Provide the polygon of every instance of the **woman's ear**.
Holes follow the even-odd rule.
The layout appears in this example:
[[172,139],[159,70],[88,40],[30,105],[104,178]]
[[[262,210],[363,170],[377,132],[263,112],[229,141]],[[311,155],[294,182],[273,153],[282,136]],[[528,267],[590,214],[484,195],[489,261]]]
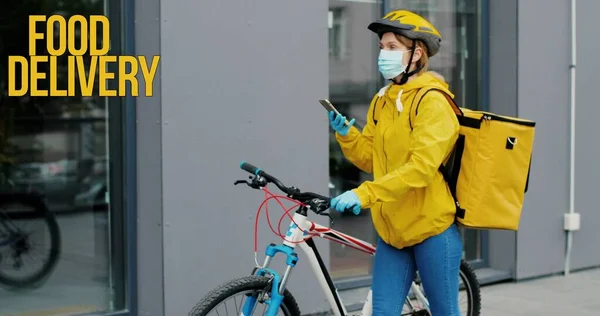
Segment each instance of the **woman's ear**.
[[417,62],[420,60],[423,53],[423,51],[420,47],[416,46],[415,49],[414,54],[412,59],[412,63],[416,63]]

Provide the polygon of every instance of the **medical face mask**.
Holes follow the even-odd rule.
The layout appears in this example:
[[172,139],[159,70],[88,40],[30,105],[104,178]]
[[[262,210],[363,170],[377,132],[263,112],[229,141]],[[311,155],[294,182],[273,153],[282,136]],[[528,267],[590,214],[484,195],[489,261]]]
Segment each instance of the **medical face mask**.
[[378,59],[378,67],[380,72],[385,79],[392,79],[396,77],[402,73],[406,70],[406,66],[402,64],[403,56],[406,51],[395,51],[385,50],[381,49]]

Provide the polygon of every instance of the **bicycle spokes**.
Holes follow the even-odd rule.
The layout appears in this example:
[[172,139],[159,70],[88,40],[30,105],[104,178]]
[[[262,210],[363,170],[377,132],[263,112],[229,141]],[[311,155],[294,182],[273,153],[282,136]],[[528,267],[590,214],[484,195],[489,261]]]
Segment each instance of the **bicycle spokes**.
[[56,263],[60,244],[56,222],[53,217],[28,206],[17,203],[3,206],[0,210],[0,284],[17,288],[29,287],[37,285],[49,275]]

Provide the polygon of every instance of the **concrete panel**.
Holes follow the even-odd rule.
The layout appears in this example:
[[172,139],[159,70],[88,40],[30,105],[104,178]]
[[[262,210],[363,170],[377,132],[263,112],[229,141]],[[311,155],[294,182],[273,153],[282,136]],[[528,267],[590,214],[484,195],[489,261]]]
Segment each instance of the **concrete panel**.
[[[495,1],[489,0],[489,68],[490,76],[489,81],[489,111],[499,114],[513,116],[517,116],[517,0],[511,0]],[[511,231],[491,230],[489,234],[489,264],[490,268],[507,271],[514,275],[516,260],[516,233]]]
[[[263,168],[288,184],[324,194],[328,193],[328,118],[316,100],[328,95],[327,1],[228,1],[162,0],[161,7],[162,96],[162,129],[164,232],[165,315],[184,315],[207,292],[226,280],[249,274],[254,265],[253,248],[253,227],[256,210],[264,194],[244,187],[233,187],[233,181],[249,176],[238,168],[240,160],[246,160]],[[290,288],[306,313],[325,309],[326,305],[322,294],[317,289],[317,281],[309,276],[309,269],[301,254],[299,265],[291,275]],[[264,243],[276,240],[264,222],[260,227],[259,261],[263,259]],[[325,262],[329,262],[329,246],[319,242]],[[277,219],[281,213],[273,206],[271,216]],[[326,217],[318,221],[326,224]]]
[[568,210],[569,174],[569,104],[569,1],[549,0],[518,1],[518,116],[534,119],[537,123],[535,143],[530,181],[520,228],[517,239],[517,279],[544,275],[563,271],[564,260],[565,236],[563,229],[563,214]]
[[[137,176],[137,226],[138,234],[137,238],[138,268],[138,315],[164,316],[163,262],[162,201],[162,167],[161,138],[161,79],[160,66],[153,83],[154,96],[150,98],[142,97],[137,98]],[[135,13],[136,23],[135,31],[136,55],[146,55],[150,61],[151,56],[160,54],[160,19],[159,21],[160,0],[145,0],[142,7],[140,0],[135,2]],[[144,81],[140,80],[140,91],[144,91]]]
[[600,43],[596,40],[589,40],[596,38],[595,30],[589,27],[596,23],[600,9],[600,1],[586,0],[577,2],[577,51],[576,126],[576,158],[575,211],[581,213],[582,229],[574,234],[574,242],[571,261],[573,269],[585,268],[600,265],[600,253],[597,242],[600,238],[600,231],[598,227],[600,223],[600,216],[598,198],[598,181],[600,177],[600,169],[597,165],[600,161],[600,148],[597,137],[598,131],[598,124],[597,119],[600,115],[600,108],[598,104],[598,84],[600,77],[600,64],[597,57],[600,50]]

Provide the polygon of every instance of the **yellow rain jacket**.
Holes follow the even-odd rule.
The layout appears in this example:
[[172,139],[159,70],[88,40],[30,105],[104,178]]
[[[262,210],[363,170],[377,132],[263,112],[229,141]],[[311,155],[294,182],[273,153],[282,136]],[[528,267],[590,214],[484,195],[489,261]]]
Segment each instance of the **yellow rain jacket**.
[[[456,208],[450,191],[438,168],[449,156],[458,137],[459,124],[455,114],[444,95],[436,91],[432,91],[426,94],[421,101],[416,115],[410,107],[420,87],[433,86],[446,92],[452,96],[446,83],[438,79],[437,75],[427,72],[401,86],[395,84],[386,86],[373,98],[367,116],[367,123],[362,132],[353,126],[345,137],[336,133],[336,137],[346,158],[356,166],[365,172],[373,174],[374,180],[365,182],[353,190],[358,196],[363,208],[370,208],[374,225],[379,236],[387,243],[397,248],[402,248],[420,243],[427,238],[443,232],[454,222]],[[409,111],[411,116],[413,131],[409,125]],[[377,124],[373,119],[376,110]]]

